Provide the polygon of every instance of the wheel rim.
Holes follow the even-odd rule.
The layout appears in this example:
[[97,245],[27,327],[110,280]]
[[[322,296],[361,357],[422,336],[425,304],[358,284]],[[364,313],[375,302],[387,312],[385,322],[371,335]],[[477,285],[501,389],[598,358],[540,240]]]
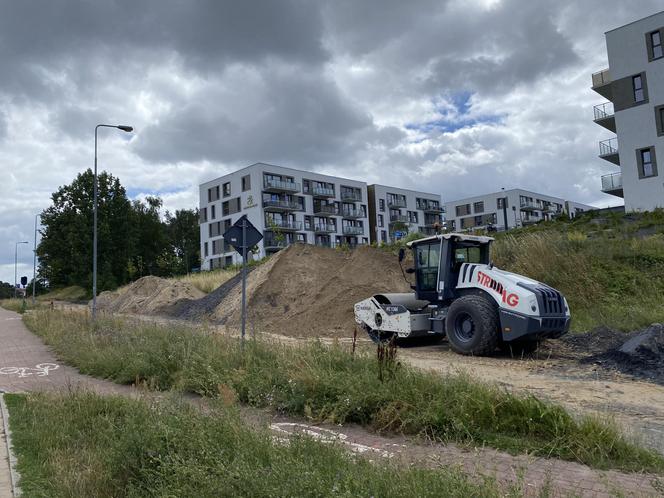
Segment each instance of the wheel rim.
[[454,333],[457,339],[463,342],[468,342],[472,340],[475,334],[476,328],[475,322],[470,314],[464,312],[460,312],[456,317],[454,323]]

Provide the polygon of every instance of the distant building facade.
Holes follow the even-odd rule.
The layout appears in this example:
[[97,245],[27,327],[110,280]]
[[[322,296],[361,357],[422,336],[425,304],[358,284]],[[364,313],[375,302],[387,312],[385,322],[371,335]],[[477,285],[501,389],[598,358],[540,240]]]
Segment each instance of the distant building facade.
[[592,89],[609,101],[594,106],[594,122],[616,135],[599,143],[599,157],[617,166],[619,171],[601,177],[601,191],[624,199],[626,211],[641,211],[664,207],[664,176],[660,175],[661,163],[664,157],[664,12],[660,12],[605,33],[609,67],[592,75]]
[[446,229],[459,231],[492,228],[502,230],[525,226],[544,220],[550,220],[566,212],[573,217],[584,211],[596,209],[591,206],[563,199],[522,189],[511,189],[462,199],[445,203],[446,221]]
[[441,202],[441,194],[426,193],[382,185],[373,184],[368,186],[369,223],[372,241],[379,243],[391,243],[411,232],[418,232],[428,235],[434,235],[437,226],[442,226],[444,219],[444,207]]

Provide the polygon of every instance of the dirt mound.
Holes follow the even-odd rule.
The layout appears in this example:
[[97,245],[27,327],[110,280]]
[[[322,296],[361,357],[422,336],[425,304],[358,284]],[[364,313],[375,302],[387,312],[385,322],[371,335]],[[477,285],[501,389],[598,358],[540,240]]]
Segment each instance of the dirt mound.
[[[354,329],[353,304],[378,292],[405,292],[410,290],[401,273],[395,256],[381,250],[365,247],[350,251],[340,251],[308,245],[293,245],[274,256],[266,263],[255,269],[248,278],[247,293],[250,321],[258,330],[298,337],[350,337]],[[212,314],[211,319],[236,327],[240,319],[240,286],[236,285],[225,296]]]
[[627,333],[605,329],[601,329],[585,334],[563,336],[561,340],[572,349],[585,354],[579,363],[594,364],[608,370],[615,370],[642,379],[664,385],[664,324],[653,324],[645,329]]
[[184,299],[193,300],[203,298],[205,294],[191,285],[178,280],[164,279],[152,276],[146,276],[113,292],[102,292],[97,299],[97,305],[99,309],[112,312],[149,314],[158,313],[161,308]]

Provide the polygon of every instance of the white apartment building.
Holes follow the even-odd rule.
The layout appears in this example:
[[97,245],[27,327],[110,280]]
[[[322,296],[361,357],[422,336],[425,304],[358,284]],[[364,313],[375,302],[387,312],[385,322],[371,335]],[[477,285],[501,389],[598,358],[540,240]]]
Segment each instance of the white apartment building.
[[664,207],[664,176],[660,175],[657,157],[664,158],[664,12],[660,12],[605,33],[609,67],[592,75],[592,89],[609,101],[594,106],[594,122],[616,135],[599,143],[599,157],[619,167],[620,171],[603,176],[601,180],[603,192],[624,198],[626,211],[641,211]]
[[446,228],[450,230],[463,231],[491,227],[501,231],[507,229],[525,226],[544,220],[549,220],[566,212],[572,217],[584,211],[595,209],[591,206],[566,200],[562,198],[542,194],[521,189],[511,189],[452,201],[445,203],[446,219]]
[[355,246],[369,243],[370,237],[367,204],[367,185],[363,182],[261,163],[257,163],[200,185],[200,234],[202,269],[209,270],[240,262],[242,257],[224,243],[223,236],[226,230],[242,216],[247,214],[248,220],[265,236],[258,246],[258,258],[277,251],[290,244],[299,242],[329,247],[342,245]]
[[427,193],[375,184],[368,187],[369,224],[372,242],[383,243],[390,243],[410,232],[419,232],[423,234],[432,235],[436,233],[434,226],[438,225],[442,226],[444,218],[444,208],[441,203],[441,196],[437,194]]

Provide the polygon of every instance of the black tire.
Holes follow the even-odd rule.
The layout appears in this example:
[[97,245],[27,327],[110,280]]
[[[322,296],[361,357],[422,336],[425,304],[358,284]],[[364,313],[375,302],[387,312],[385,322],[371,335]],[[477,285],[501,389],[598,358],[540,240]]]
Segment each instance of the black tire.
[[455,300],[450,307],[446,319],[446,333],[451,347],[455,352],[466,355],[491,355],[495,350],[499,341],[499,320],[496,305],[483,296],[479,295],[466,295]]

